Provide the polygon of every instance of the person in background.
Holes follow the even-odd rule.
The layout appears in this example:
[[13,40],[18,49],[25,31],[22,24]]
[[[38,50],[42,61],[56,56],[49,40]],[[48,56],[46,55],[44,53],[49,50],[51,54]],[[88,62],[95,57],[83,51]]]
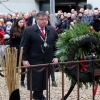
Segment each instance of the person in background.
[[12,16],[9,12],[9,14],[7,14],[7,21],[6,22],[10,21],[11,23],[12,21]]
[[71,14],[74,14],[75,10],[76,9],[71,9]]
[[[51,70],[51,74],[52,86],[57,87],[57,84],[55,80],[55,66],[52,66]],[[46,24],[51,26],[50,18],[48,18],[47,22],[48,23]]]
[[83,13],[81,12],[79,12],[77,17],[76,20],[77,24],[78,23],[82,22]]
[[65,12],[63,13],[65,18],[67,18],[67,12]]
[[28,23],[29,13],[25,13],[24,16],[24,22],[26,28],[28,25]]
[[71,18],[71,13],[67,13],[67,29],[71,28],[70,27],[70,22],[72,21]]
[[34,25],[36,22],[35,18],[36,14],[36,11],[34,9],[32,12],[32,16],[28,18],[27,25],[30,26]]
[[95,31],[100,32],[100,15],[98,10],[94,10],[93,21],[92,25]]
[[18,19],[23,18],[23,14],[21,13],[20,13],[16,15],[16,19]]
[[14,12],[12,15],[12,25],[14,25],[16,21],[16,14]]
[[5,24],[7,21],[7,15],[9,14],[5,13],[3,17],[4,21]]
[[73,29],[74,31],[74,22],[72,22],[74,21],[70,22],[70,29]]
[[79,12],[84,13],[84,8],[80,8]]
[[0,12],[0,19],[3,19],[4,21],[4,14]]
[[68,20],[66,20],[66,16],[65,18],[64,14],[61,14],[60,19],[58,22],[59,23],[55,23],[57,24],[55,25],[57,29],[58,27],[58,29],[57,33],[59,34],[63,34],[61,33],[65,32],[66,28],[67,30],[69,26],[68,24]]
[[49,11],[44,12],[49,16],[50,16]]
[[6,24],[6,30],[5,34],[11,35],[10,34],[10,30],[12,26],[12,24],[9,20]]
[[77,23],[76,22],[76,15],[75,14],[71,14],[71,22]]
[[[55,48],[55,42],[57,38],[57,35],[54,28],[51,26],[47,25],[48,16],[47,16],[45,12],[40,11],[40,12],[37,13],[36,18],[36,23],[38,23],[34,25],[26,28],[22,37],[21,44],[20,46],[23,47],[23,55],[22,59],[23,63],[24,66],[28,66],[38,64],[52,63],[56,64],[58,63],[58,59],[55,57],[54,53],[56,49]],[[43,94],[43,90],[47,89],[46,88],[46,69],[45,69],[41,72],[39,72],[32,70],[32,84],[33,98],[36,100],[46,100],[45,96]],[[29,91],[30,89],[30,71],[28,71],[27,76],[27,85]],[[34,69],[39,70],[40,70],[45,67],[42,66],[39,66]],[[49,75],[47,76],[50,76],[51,69],[52,68],[48,67],[48,73]]]
[[4,23],[1,19],[0,22],[0,43],[1,45],[4,39],[4,34],[5,34],[3,26],[4,26]]
[[74,11],[75,16],[77,17],[78,13],[77,11]]
[[5,33],[6,27],[5,26],[4,19],[0,19],[1,24],[0,28],[1,26],[4,30]]
[[[10,47],[16,47],[17,50],[18,48],[18,54],[17,65],[18,67],[18,62],[20,51],[20,44],[22,36],[23,33],[25,28],[24,23],[24,19],[22,18],[18,19],[16,19],[16,22],[14,26],[12,26],[10,33]],[[21,84],[20,82],[21,86],[25,87],[24,81],[25,75],[24,73],[22,76],[21,74]],[[26,69],[21,69],[21,72],[24,72],[25,70]]]
[[61,9],[57,11],[57,21],[58,19],[59,21],[61,14],[63,14],[62,10]]
[[27,12],[29,17],[33,16],[32,15],[32,12]]
[[89,15],[89,11],[88,10],[84,10],[84,15],[82,17],[82,22],[88,24],[86,25],[91,25],[93,20],[93,16]]

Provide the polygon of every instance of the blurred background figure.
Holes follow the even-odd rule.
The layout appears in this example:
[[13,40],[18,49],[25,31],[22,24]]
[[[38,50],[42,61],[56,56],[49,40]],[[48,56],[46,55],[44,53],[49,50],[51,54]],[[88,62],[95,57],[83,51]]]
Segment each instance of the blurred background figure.
[[94,30],[98,32],[100,31],[100,15],[98,10],[94,10],[93,21],[92,25],[93,25]]
[[34,9],[32,12],[32,17],[31,15],[28,19],[27,25],[30,26],[34,25],[36,22],[35,18],[36,16],[36,11]]
[[68,27],[68,24],[65,16],[63,15],[65,14],[61,14],[60,17],[60,19],[58,21],[55,26],[57,27],[55,28],[59,28],[58,29],[57,33],[59,34],[60,32],[60,34],[64,32]]
[[[50,76],[51,74],[52,86],[57,87],[57,84],[55,78],[55,66],[52,66],[51,68],[51,72]],[[52,26],[51,25],[51,23],[49,18],[48,17],[47,24],[48,25]]]
[[4,33],[5,35],[4,26],[4,21],[2,20],[0,20],[0,43],[1,45],[4,39]]
[[11,35],[10,34],[10,30],[12,26],[12,24],[9,20],[6,24],[6,29],[5,34]]

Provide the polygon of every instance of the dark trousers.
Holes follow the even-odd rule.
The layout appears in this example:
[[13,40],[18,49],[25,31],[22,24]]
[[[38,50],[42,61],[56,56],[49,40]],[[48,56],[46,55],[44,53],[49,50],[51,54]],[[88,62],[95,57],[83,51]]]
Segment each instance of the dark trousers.
[[52,82],[55,81],[55,68],[56,67],[52,66],[51,71],[51,78]]
[[[21,81],[24,82],[25,76],[25,74],[21,74]],[[25,68],[22,68],[21,71],[21,73],[25,72]]]
[[46,99],[43,94],[43,91],[34,91],[33,94],[33,98],[36,100],[46,100]]

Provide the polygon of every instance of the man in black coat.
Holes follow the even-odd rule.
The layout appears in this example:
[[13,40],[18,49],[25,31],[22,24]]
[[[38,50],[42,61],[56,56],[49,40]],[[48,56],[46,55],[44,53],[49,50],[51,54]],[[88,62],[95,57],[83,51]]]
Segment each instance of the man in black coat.
[[28,26],[31,26],[35,24],[36,22],[35,18],[36,14],[36,11],[34,9],[32,12],[32,16],[29,17],[27,23]]
[[[57,62],[58,64],[58,59],[56,58],[54,54],[55,48],[55,42],[57,38],[57,35],[54,28],[50,26],[47,25],[48,17],[45,12],[40,11],[36,16],[36,22],[38,23],[33,26],[31,26],[27,27],[23,35],[21,43],[21,47],[23,47],[23,56],[22,61],[23,59],[23,65],[26,66],[32,65],[39,64],[51,63],[52,62],[56,64]],[[41,72],[35,72],[33,69],[32,76],[32,90],[34,91],[33,95],[35,99],[36,100],[46,100],[43,94],[43,90],[47,89],[46,88],[46,70],[45,70]],[[27,78],[27,82],[28,90],[30,90],[30,72],[28,72]],[[44,67],[36,67],[37,70],[39,70]],[[50,67],[49,69],[49,75],[50,73]]]
[[92,24],[95,31],[100,32],[100,15],[98,10],[94,10],[93,20],[93,24]]

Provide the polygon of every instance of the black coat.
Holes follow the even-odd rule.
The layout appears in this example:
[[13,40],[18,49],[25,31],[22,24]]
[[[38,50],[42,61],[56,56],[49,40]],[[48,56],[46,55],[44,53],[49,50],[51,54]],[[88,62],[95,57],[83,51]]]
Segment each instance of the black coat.
[[63,20],[59,20],[57,24],[56,22],[56,27],[60,28],[59,29],[57,33],[59,33],[57,34],[61,33],[65,32],[66,29],[68,29],[68,24],[67,20],[61,21]]
[[20,34],[22,35],[15,37],[13,37],[13,33],[16,32],[20,32],[18,30],[16,31],[12,28],[10,31],[10,38],[9,43],[10,47],[14,47],[18,50],[17,55],[17,65],[15,66],[18,66],[19,59],[20,51],[20,44],[22,36],[23,33]]
[[[27,27],[22,37],[21,43],[21,47],[23,47],[23,58],[22,56],[23,61],[30,61],[28,62],[32,65],[38,64],[51,63],[54,56],[55,47],[54,46],[57,36],[55,31],[53,27],[49,26],[47,26],[45,27],[45,31],[47,35],[47,42],[48,46],[46,47],[42,46],[44,45],[44,43],[40,36],[42,36],[41,33],[41,32],[36,24],[33,26],[31,26]],[[42,71],[44,72],[38,72],[40,73],[33,71],[32,76],[32,90],[34,91],[38,91],[45,90],[46,88],[46,70]],[[30,74],[28,71],[27,80],[28,89],[30,89]],[[42,68],[43,67],[37,67],[36,69],[38,70]],[[49,72],[50,74],[50,70],[49,68]]]
[[[28,18],[27,23],[28,26],[32,26],[33,20],[34,17],[32,16]],[[36,24],[36,19],[35,22]]]
[[13,38],[13,35],[12,37],[14,30],[12,28],[10,31],[10,47],[16,47],[18,50],[19,51],[21,39],[22,37],[22,35],[17,37]]
[[100,30],[100,22],[99,18],[100,20],[100,15],[98,14],[99,15],[94,15],[93,18],[93,27],[95,31],[99,32]]

